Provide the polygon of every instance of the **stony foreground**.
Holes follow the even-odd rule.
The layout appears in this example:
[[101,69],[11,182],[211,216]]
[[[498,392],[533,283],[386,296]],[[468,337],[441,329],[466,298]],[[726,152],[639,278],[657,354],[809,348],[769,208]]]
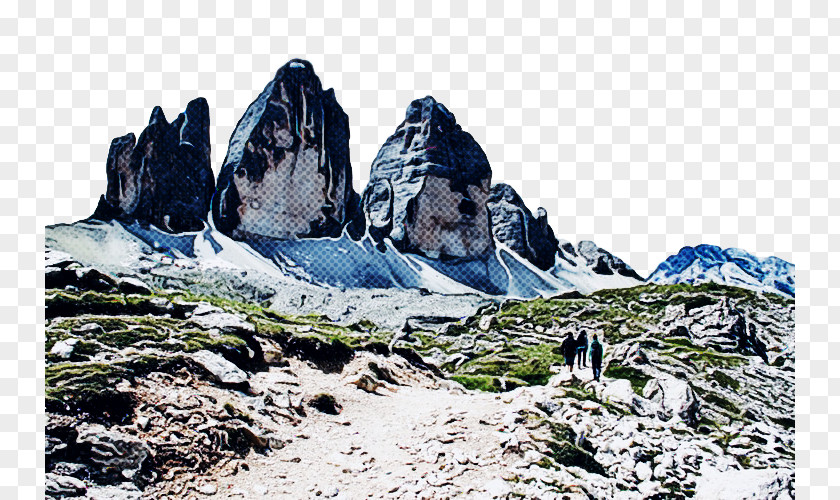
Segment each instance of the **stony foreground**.
[[[793,498],[793,301],[720,286],[649,286],[486,307],[474,316],[432,331],[406,326],[395,333],[365,322],[341,325],[319,316],[287,316],[258,306],[176,290],[153,290],[133,278],[117,278],[65,261],[47,273],[47,492],[51,497],[128,498],[187,498],[192,497],[473,498]],[[594,383],[588,369],[566,372],[556,351],[565,331],[598,332],[606,346],[605,377]]]

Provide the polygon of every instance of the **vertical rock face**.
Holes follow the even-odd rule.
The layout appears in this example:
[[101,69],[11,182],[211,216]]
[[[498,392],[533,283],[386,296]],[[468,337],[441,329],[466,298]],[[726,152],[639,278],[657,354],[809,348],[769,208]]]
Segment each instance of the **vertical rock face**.
[[247,110],[232,134],[227,155],[219,175],[217,192],[213,202],[213,217],[218,230],[237,239],[261,238],[294,239],[304,237],[337,236],[358,211],[358,195],[352,190],[352,174],[349,156],[349,131],[348,118],[336,100],[333,89],[324,90],[309,61],[295,59],[280,68],[273,79]]
[[147,126],[136,141],[133,133],[112,140],[106,165],[108,186],[92,218],[104,220],[127,218],[150,223],[171,233],[201,229],[207,217],[214,188],[213,174],[210,165],[209,108],[205,99],[199,98],[190,102],[185,110],[172,123],[168,123],[161,108],[155,106]]
[[492,186],[487,204],[491,219],[493,236],[500,242],[504,244],[542,270],[548,270],[554,265],[558,242],[551,227],[547,224],[547,212],[541,206],[538,210],[536,219],[532,214],[516,191],[509,185],[501,183]]
[[451,257],[470,258],[486,254],[493,246],[486,204],[490,193],[491,168],[485,154],[475,140],[457,124],[454,115],[445,107],[429,96],[410,103],[404,121],[383,145],[371,167],[371,178],[362,198],[370,235],[379,241],[389,237],[400,250],[419,253],[432,257]]

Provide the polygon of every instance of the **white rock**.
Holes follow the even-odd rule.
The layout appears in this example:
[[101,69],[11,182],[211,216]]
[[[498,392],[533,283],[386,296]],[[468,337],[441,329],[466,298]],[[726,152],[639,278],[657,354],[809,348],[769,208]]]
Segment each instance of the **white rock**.
[[643,392],[644,396],[653,402],[657,415],[661,420],[667,421],[677,417],[691,426],[697,421],[697,415],[700,405],[693,391],[687,382],[674,378],[666,377],[648,380]]
[[77,338],[70,338],[62,340],[55,343],[50,351],[50,353],[58,356],[64,359],[68,359],[72,354],[75,347],[80,340]]
[[635,394],[632,389],[630,381],[626,379],[618,379],[606,385],[601,393],[601,399],[611,402],[623,403],[627,405],[631,405]]
[[484,488],[491,498],[499,498],[503,497],[507,495],[511,492],[511,488],[509,484],[501,478],[495,478],[487,483]]
[[648,480],[644,481],[637,485],[637,487],[643,498],[648,498],[653,496],[660,491],[660,484],[654,481]]
[[642,482],[646,481],[650,479],[652,475],[652,470],[649,464],[645,462],[638,462],[635,466],[635,473],[637,478]]
[[215,495],[218,490],[217,484],[208,482],[200,486],[197,491],[204,495]]
[[220,356],[212,352],[206,350],[202,350],[191,354],[191,358],[213,375],[219,382],[227,384],[237,384],[247,382],[249,376],[234,364]]
[[652,473],[655,478],[661,479],[667,476],[669,471],[669,467],[664,464],[659,464],[654,468]]
[[193,311],[189,320],[206,330],[216,329],[226,333],[245,332],[255,333],[255,329],[254,325],[240,318],[239,316],[226,312],[220,308],[209,304],[205,302],[200,302]]
[[149,417],[143,416],[139,416],[136,420],[136,424],[138,428],[142,430],[146,430],[148,428],[150,421]]
[[120,289],[125,293],[151,294],[152,290],[145,282],[133,277],[121,277],[119,283]]
[[56,250],[46,249],[45,256],[45,267],[55,267],[62,268],[74,262],[73,256],[67,253]]
[[759,499],[770,498],[787,500],[791,498],[789,492],[793,486],[793,469],[754,469],[718,471],[703,463],[700,469],[700,476],[697,481],[695,498],[699,500],[724,499]]
[[87,488],[84,482],[71,476],[67,476],[50,473],[46,473],[45,477],[46,481],[46,492],[51,495],[56,497],[73,496],[83,495]]
[[486,316],[482,316],[479,321],[479,328],[484,331],[488,331],[491,327],[497,323],[498,321],[495,315],[490,315]]

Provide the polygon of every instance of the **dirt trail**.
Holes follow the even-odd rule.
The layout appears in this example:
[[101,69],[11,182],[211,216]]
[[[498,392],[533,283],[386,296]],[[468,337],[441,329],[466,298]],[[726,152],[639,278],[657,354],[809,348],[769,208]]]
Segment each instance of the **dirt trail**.
[[[276,369],[253,376],[252,386],[260,390],[291,388],[293,401],[323,392],[331,394],[343,408],[339,415],[327,415],[307,406],[301,425],[287,427],[286,446],[265,455],[251,452],[246,461],[249,470],[239,470],[235,475],[219,478],[216,497],[273,498],[440,498],[450,495],[485,498],[506,493],[508,488],[503,478],[510,478],[512,467],[522,462],[522,457],[505,446],[512,438],[518,411],[528,403],[517,404],[515,393],[503,395],[469,392],[404,366],[393,370],[398,381],[412,385],[390,385],[378,388],[376,393],[368,393],[352,384],[372,360],[382,363],[382,357],[362,355],[347,366],[341,374],[326,374],[297,361],[286,370]],[[286,385],[289,370],[295,374],[298,385]]]

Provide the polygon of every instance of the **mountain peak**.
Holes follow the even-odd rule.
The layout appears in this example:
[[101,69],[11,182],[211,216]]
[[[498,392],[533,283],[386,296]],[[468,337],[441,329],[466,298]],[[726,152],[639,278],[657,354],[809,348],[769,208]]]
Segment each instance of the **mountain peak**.
[[778,293],[790,297],[794,297],[794,265],[776,257],[769,257],[763,260],[742,249],[730,248],[723,250],[716,245],[703,244],[693,247],[687,246],[682,248],[678,254],[670,256],[656,268],[647,281],[661,284],[694,283],[712,282],[762,291]]
[[493,247],[486,206],[490,189],[491,169],[485,153],[470,134],[462,130],[449,110],[430,96],[410,102],[405,119],[384,143],[371,166],[370,182],[363,193],[363,204],[368,220],[370,234],[377,242],[389,237],[399,249],[430,256],[459,257],[476,257],[486,253]]
[[209,109],[205,98],[197,98],[190,102],[185,109],[172,123],[168,122],[161,106],[156,106],[151,113],[148,127],[136,138],[132,133],[112,140],[106,164],[107,188],[91,218],[100,220],[131,219],[152,224],[168,232],[174,233],[202,229],[214,190],[214,183],[210,160]]
[[225,234],[241,240],[266,238],[295,239],[306,237],[336,237],[357,214],[358,196],[352,188],[352,171],[350,163],[348,117],[336,100],[333,90],[325,91],[310,62],[300,59],[292,59],[277,71],[273,79],[246,111],[231,136],[228,151],[218,178],[218,188],[213,203],[213,217],[217,228]]

